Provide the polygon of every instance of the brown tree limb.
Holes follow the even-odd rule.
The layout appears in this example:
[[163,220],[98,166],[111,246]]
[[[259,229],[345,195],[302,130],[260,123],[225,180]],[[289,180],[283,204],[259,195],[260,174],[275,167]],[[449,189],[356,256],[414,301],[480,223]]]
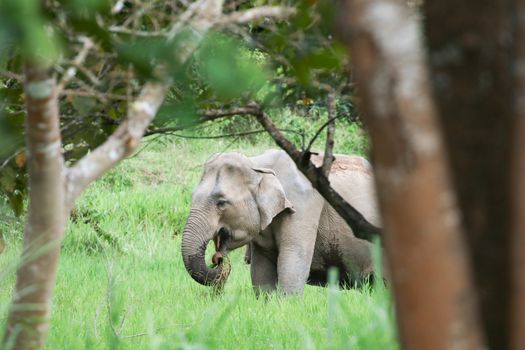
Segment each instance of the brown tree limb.
[[263,127],[267,131],[277,144],[280,147],[290,156],[297,166],[300,171],[304,174],[314,187],[348,224],[352,229],[356,237],[370,241],[381,234],[381,230],[366,220],[363,215],[354,208],[347,202],[332,188],[328,179],[324,174],[321,168],[314,165],[309,158],[304,156],[304,153],[298,150],[279,130],[271,120],[264,112],[259,110],[254,116]]
[[469,258],[469,252],[463,240],[459,211],[448,174],[448,166],[437,118],[436,109],[432,100],[419,32],[415,20],[409,16],[403,2],[387,0],[368,1],[364,0],[347,0],[344,21],[357,84],[362,100],[363,118],[370,132],[381,213],[385,230],[384,239],[396,303],[398,324],[402,347],[406,349],[483,349],[485,341],[481,332]]
[[43,347],[49,330],[49,320],[51,312],[51,298],[55,282],[59,251],[66,223],[65,213],[64,162],[61,153],[61,143],[56,81],[48,75],[46,68],[32,62],[26,64],[25,71],[26,75],[25,90],[27,111],[26,130],[26,142],[28,153],[29,191],[29,202],[28,215],[24,238],[23,262],[17,270],[17,281],[13,295],[13,299],[7,322],[7,327],[3,342],[4,347],[10,346],[14,349],[39,349]]

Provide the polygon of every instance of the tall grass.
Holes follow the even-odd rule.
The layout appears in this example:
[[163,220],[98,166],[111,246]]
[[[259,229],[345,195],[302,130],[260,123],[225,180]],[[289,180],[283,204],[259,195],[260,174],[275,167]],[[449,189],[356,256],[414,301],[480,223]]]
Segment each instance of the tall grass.
[[[69,224],[63,246],[54,298],[51,332],[46,349],[348,349],[398,349],[393,323],[393,312],[388,291],[381,287],[342,291],[336,288],[306,287],[303,297],[285,297],[276,294],[256,300],[250,284],[249,267],[242,262],[243,251],[232,252],[232,272],[223,293],[219,295],[193,281],[183,267],[180,251],[180,236],[190,204],[191,191],[199,179],[204,161],[211,153],[228,149],[252,155],[272,146],[268,139],[261,136],[255,142],[222,140],[204,140],[146,141],[138,154],[122,163],[91,186],[77,202]],[[20,251],[23,221],[12,218],[4,206],[0,206],[0,214],[9,218],[0,224],[9,248],[0,256],[0,326],[3,327],[14,282],[14,266]],[[353,150],[339,148],[349,154]]]

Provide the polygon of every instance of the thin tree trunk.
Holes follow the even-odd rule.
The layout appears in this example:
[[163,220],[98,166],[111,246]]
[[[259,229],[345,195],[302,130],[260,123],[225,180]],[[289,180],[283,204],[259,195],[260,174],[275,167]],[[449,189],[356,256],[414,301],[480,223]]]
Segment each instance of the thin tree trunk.
[[463,217],[466,236],[470,248],[476,287],[479,292],[482,321],[490,349],[505,349],[509,348],[510,267],[511,197],[517,194],[512,188],[509,175],[511,171],[511,138],[514,120],[514,101],[515,61],[516,1],[482,1],[426,0],[424,6],[426,36],[428,40],[429,60],[435,93],[445,137],[446,148],[450,156],[453,179]]
[[398,323],[402,346],[407,349],[483,349],[484,340],[478,326],[475,295],[469,266],[468,251],[463,241],[458,208],[448,175],[448,168],[435,109],[429,87],[418,25],[409,16],[402,1],[375,0],[349,0],[344,24],[351,26],[351,31],[347,32],[357,85],[362,101],[363,116],[371,137],[378,193],[384,228],[384,241],[395,295]]
[[55,80],[47,75],[46,69],[36,64],[27,64],[26,71],[25,93],[27,110],[26,137],[28,156],[29,188],[29,200],[28,217],[25,232],[22,262],[17,272],[17,280],[3,345],[5,348],[22,349],[26,350],[42,348],[47,337],[51,307],[51,303],[61,242],[64,232],[66,220],[64,178],[64,164],[61,152],[61,144],[58,109]]

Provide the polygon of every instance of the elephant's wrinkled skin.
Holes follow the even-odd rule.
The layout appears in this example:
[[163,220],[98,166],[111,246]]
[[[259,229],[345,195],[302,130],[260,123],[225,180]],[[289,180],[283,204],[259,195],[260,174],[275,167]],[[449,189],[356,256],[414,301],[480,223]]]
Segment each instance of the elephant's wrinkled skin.
[[[341,280],[351,285],[372,272],[370,243],[356,238],[341,217],[331,208],[298,170],[292,161],[284,151],[270,150],[261,155],[250,158],[238,153],[228,153],[213,155],[205,164],[202,179],[193,192],[192,206],[182,238],[182,253],[185,267],[194,279],[202,284],[210,285],[219,276],[220,268],[210,268],[205,264],[204,253],[209,240],[214,240],[216,249],[215,260],[232,250],[250,243],[251,247],[251,279],[256,292],[273,290],[278,286],[286,293],[302,293],[305,283],[325,284],[328,267],[335,266],[339,268]],[[365,159],[357,156],[336,155],[330,175],[331,185],[372,224],[379,225],[371,167]],[[322,162],[321,156],[312,156],[312,160],[318,165]]]

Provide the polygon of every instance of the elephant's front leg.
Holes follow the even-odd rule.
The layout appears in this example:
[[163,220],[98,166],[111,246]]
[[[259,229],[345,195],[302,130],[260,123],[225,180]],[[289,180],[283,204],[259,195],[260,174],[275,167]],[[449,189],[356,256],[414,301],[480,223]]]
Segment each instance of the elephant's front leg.
[[258,296],[263,292],[270,292],[276,290],[277,281],[277,277],[276,254],[258,246],[252,243],[250,244],[251,250],[251,273],[252,285],[257,296]]
[[309,275],[314,249],[317,233],[317,225],[310,225],[298,222],[292,223],[288,223],[284,222],[282,226],[282,236],[279,243],[279,253],[277,267],[279,288],[286,294],[302,294]]

